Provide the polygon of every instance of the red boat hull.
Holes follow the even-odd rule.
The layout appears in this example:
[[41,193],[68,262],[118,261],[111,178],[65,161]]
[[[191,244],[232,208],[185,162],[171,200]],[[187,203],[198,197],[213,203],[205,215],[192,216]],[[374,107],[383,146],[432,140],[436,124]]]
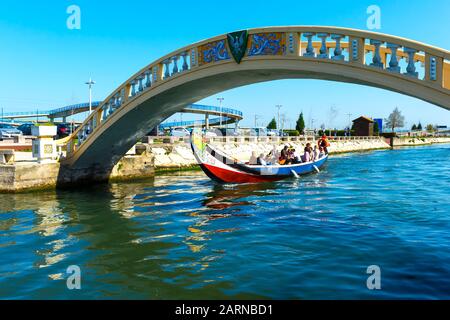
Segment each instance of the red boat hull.
[[271,182],[281,180],[286,177],[262,176],[254,175],[245,173],[228,170],[204,163],[201,166],[204,172],[211,178],[219,182],[224,183],[252,183]]

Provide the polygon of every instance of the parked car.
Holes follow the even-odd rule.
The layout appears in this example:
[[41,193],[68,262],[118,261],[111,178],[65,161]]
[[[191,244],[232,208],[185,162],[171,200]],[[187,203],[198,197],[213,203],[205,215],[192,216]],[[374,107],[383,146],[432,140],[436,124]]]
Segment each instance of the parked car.
[[21,131],[23,134],[24,135],[32,135],[31,131],[31,127],[35,124],[29,123],[25,123],[21,125],[17,128],[17,129]]
[[208,129],[204,131],[204,135],[207,137],[215,137],[220,136],[222,135],[220,131],[217,129]]
[[18,136],[23,136],[22,131],[19,130],[11,125],[7,124],[0,124],[0,139],[11,138]]
[[243,127],[238,130],[241,132],[241,135],[248,136],[267,136],[267,128],[263,127],[247,128]]
[[57,137],[59,138],[63,138],[68,136],[73,132],[72,128],[72,124],[68,123],[59,123],[61,124],[57,124]]
[[221,128],[219,130],[222,136],[239,136],[239,134],[235,129],[231,129]]
[[189,136],[190,135],[190,131],[185,128],[180,127],[176,127],[176,128],[171,129],[170,134],[170,136],[179,137]]
[[162,136],[166,135],[164,129],[158,128],[158,126],[157,126],[151,130],[151,131],[147,133],[147,136]]
[[280,136],[280,131],[276,129],[268,129],[267,131],[267,135],[270,136]]

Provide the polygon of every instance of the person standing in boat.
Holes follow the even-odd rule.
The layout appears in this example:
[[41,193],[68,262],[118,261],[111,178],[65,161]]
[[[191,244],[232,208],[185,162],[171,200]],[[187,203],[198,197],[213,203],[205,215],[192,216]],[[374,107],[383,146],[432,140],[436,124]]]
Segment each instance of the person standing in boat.
[[328,140],[326,135],[324,134],[318,141],[318,146],[319,148],[322,147],[326,155],[327,153],[328,155],[328,151],[327,147],[331,146]]

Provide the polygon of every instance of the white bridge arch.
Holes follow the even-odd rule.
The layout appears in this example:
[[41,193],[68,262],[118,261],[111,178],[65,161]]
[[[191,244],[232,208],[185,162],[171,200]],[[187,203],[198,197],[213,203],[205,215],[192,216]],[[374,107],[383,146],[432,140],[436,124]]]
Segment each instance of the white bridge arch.
[[[239,64],[235,59],[225,34],[187,46],[161,58],[140,70],[107,97],[95,111],[70,138],[67,145],[67,156],[61,160],[65,167],[72,169],[104,170],[106,174],[131,147],[152,128],[187,105],[222,91],[253,83],[282,79],[320,79],[361,84],[385,89],[418,98],[444,108],[450,111],[450,55],[449,51],[398,37],[347,28],[294,26],[262,28],[247,30],[248,37],[244,55]],[[407,63],[400,63],[400,59],[406,59]]]

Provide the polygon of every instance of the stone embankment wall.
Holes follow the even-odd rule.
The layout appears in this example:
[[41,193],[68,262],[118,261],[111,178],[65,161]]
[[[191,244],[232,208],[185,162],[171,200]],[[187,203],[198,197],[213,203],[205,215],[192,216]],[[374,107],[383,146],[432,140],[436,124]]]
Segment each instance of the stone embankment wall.
[[[217,148],[238,159],[245,160],[249,159],[253,151],[255,151],[257,155],[261,154],[267,154],[276,147],[279,152],[285,144],[296,149],[299,154],[303,154],[303,150],[308,142],[313,146],[317,145],[317,141],[305,140],[292,140],[290,141],[265,142],[235,143],[237,144],[215,143],[214,144]],[[363,140],[357,139],[359,140],[330,140],[329,154],[349,152],[366,151],[380,149],[386,149],[390,147],[383,139],[371,139]]]
[[426,145],[438,143],[450,143],[450,137],[401,137],[399,138],[394,138],[394,139],[393,143],[394,147],[399,146],[411,146]]
[[[123,157],[108,175],[104,176],[100,173],[91,172],[92,180],[125,180],[152,177],[156,171],[179,170],[197,168],[197,163],[192,153],[189,142],[189,137],[185,138],[170,138],[159,141],[149,138],[147,143],[142,143],[135,146],[136,151]],[[44,163],[37,163],[31,156],[31,152],[15,152],[15,163],[7,164],[0,164],[0,192],[13,192],[36,189],[50,188],[66,184],[72,185],[81,181],[77,177],[86,176],[86,172],[79,173],[65,170],[58,162]],[[267,137],[215,137],[210,139],[210,143],[219,149],[234,157],[245,161],[249,159],[252,152],[268,154],[275,146],[279,151],[285,145],[289,145],[298,150],[300,154],[307,143],[317,144],[312,138],[292,137],[279,138]],[[390,148],[389,144],[382,138],[362,138],[352,137],[350,138],[339,138],[335,140],[330,140],[331,145],[329,149],[331,154],[349,152],[355,152]],[[414,145],[422,145],[436,143],[450,143],[450,138],[395,138],[394,142],[395,146]],[[94,179],[96,174],[99,179]]]
[[197,163],[192,152],[189,142],[177,142],[172,144],[147,144],[148,152],[154,156],[154,162],[155,170],[175,170],[186,168],[190,168],[197,165]]
[[[11,164],[0,165],[0,192],[14,192],[54,188],[57,186],[66,186],[75,185],[85,182],[80,177],[86,176],[86,172],[77,172],[61,167],[59,162],[39,163],[31,160],[31,152],[28,158],[24,153],[19,153],[21,161]],[[90,172],[92,181],[113,180],[126,180],[146,178],[154,176],[154,155],[143,151],[143,153],[136,155],[126,155],[117,163],[110,174],[103,176],[101,172],[93,173]]]
[[[301,152],[308,142],[314,145],[318,142],[312,139],[292,137],[280,139],[281,138],[270,138],[266,137],[257,139],[255,137],[247,138],[228,138],[221,137],[210,139],[210,143],[217,148],[238,159],[248,160],[254,150],[258,155],[261,153],[267,154],[275,147],[279,150],[285,145],[290,145]],[[178,138],[172,143],[158,144],[152,143],[146,144],[149,152],[153,154],[155,158],[155,167],[156,171],[191,168],[198,165],[193,155],[189,144],[186,139]],[[373,138],[359,138],[346,139],[342,138],[341,140],[330,140],[329,153],[334,153],[353,152],[380,149],[386,149],[390,147],[383,139]]]
[[[297,149],[300,154],[308,142],[313,146],[318,142],[311,138],[307,139],[299,137],[273,138],[265,137],[256,139],[255,137],[245,138],[238,137],[234,138],[217,137],[219,138],[210,138],[210,143],[217,148],[238,159],[247,160],[250,158],[252,152],[268,154],[275,147],[279,150],[285,145],[289,145]],[[172,170],[179,169],[185,169],[196,167],[197,163],[193,155],[187,138],[172,138],[171,143],[155,143],[152,138],[146,145],[149,153],[153,154],[155,158],[155,167],[156,171]],[[381,149],[386,149],[390,148],[389,141],[383,138],[373,137],[350,137],[346,138],[343,137],[330,140],[330,145],[329,150],[330,154],[344,153],[349,152],[360,152]],[[450,137],[443,137],[439,138],[394,138],[394,146],[402,146],[425,145],[437,143],[450,143]]]

